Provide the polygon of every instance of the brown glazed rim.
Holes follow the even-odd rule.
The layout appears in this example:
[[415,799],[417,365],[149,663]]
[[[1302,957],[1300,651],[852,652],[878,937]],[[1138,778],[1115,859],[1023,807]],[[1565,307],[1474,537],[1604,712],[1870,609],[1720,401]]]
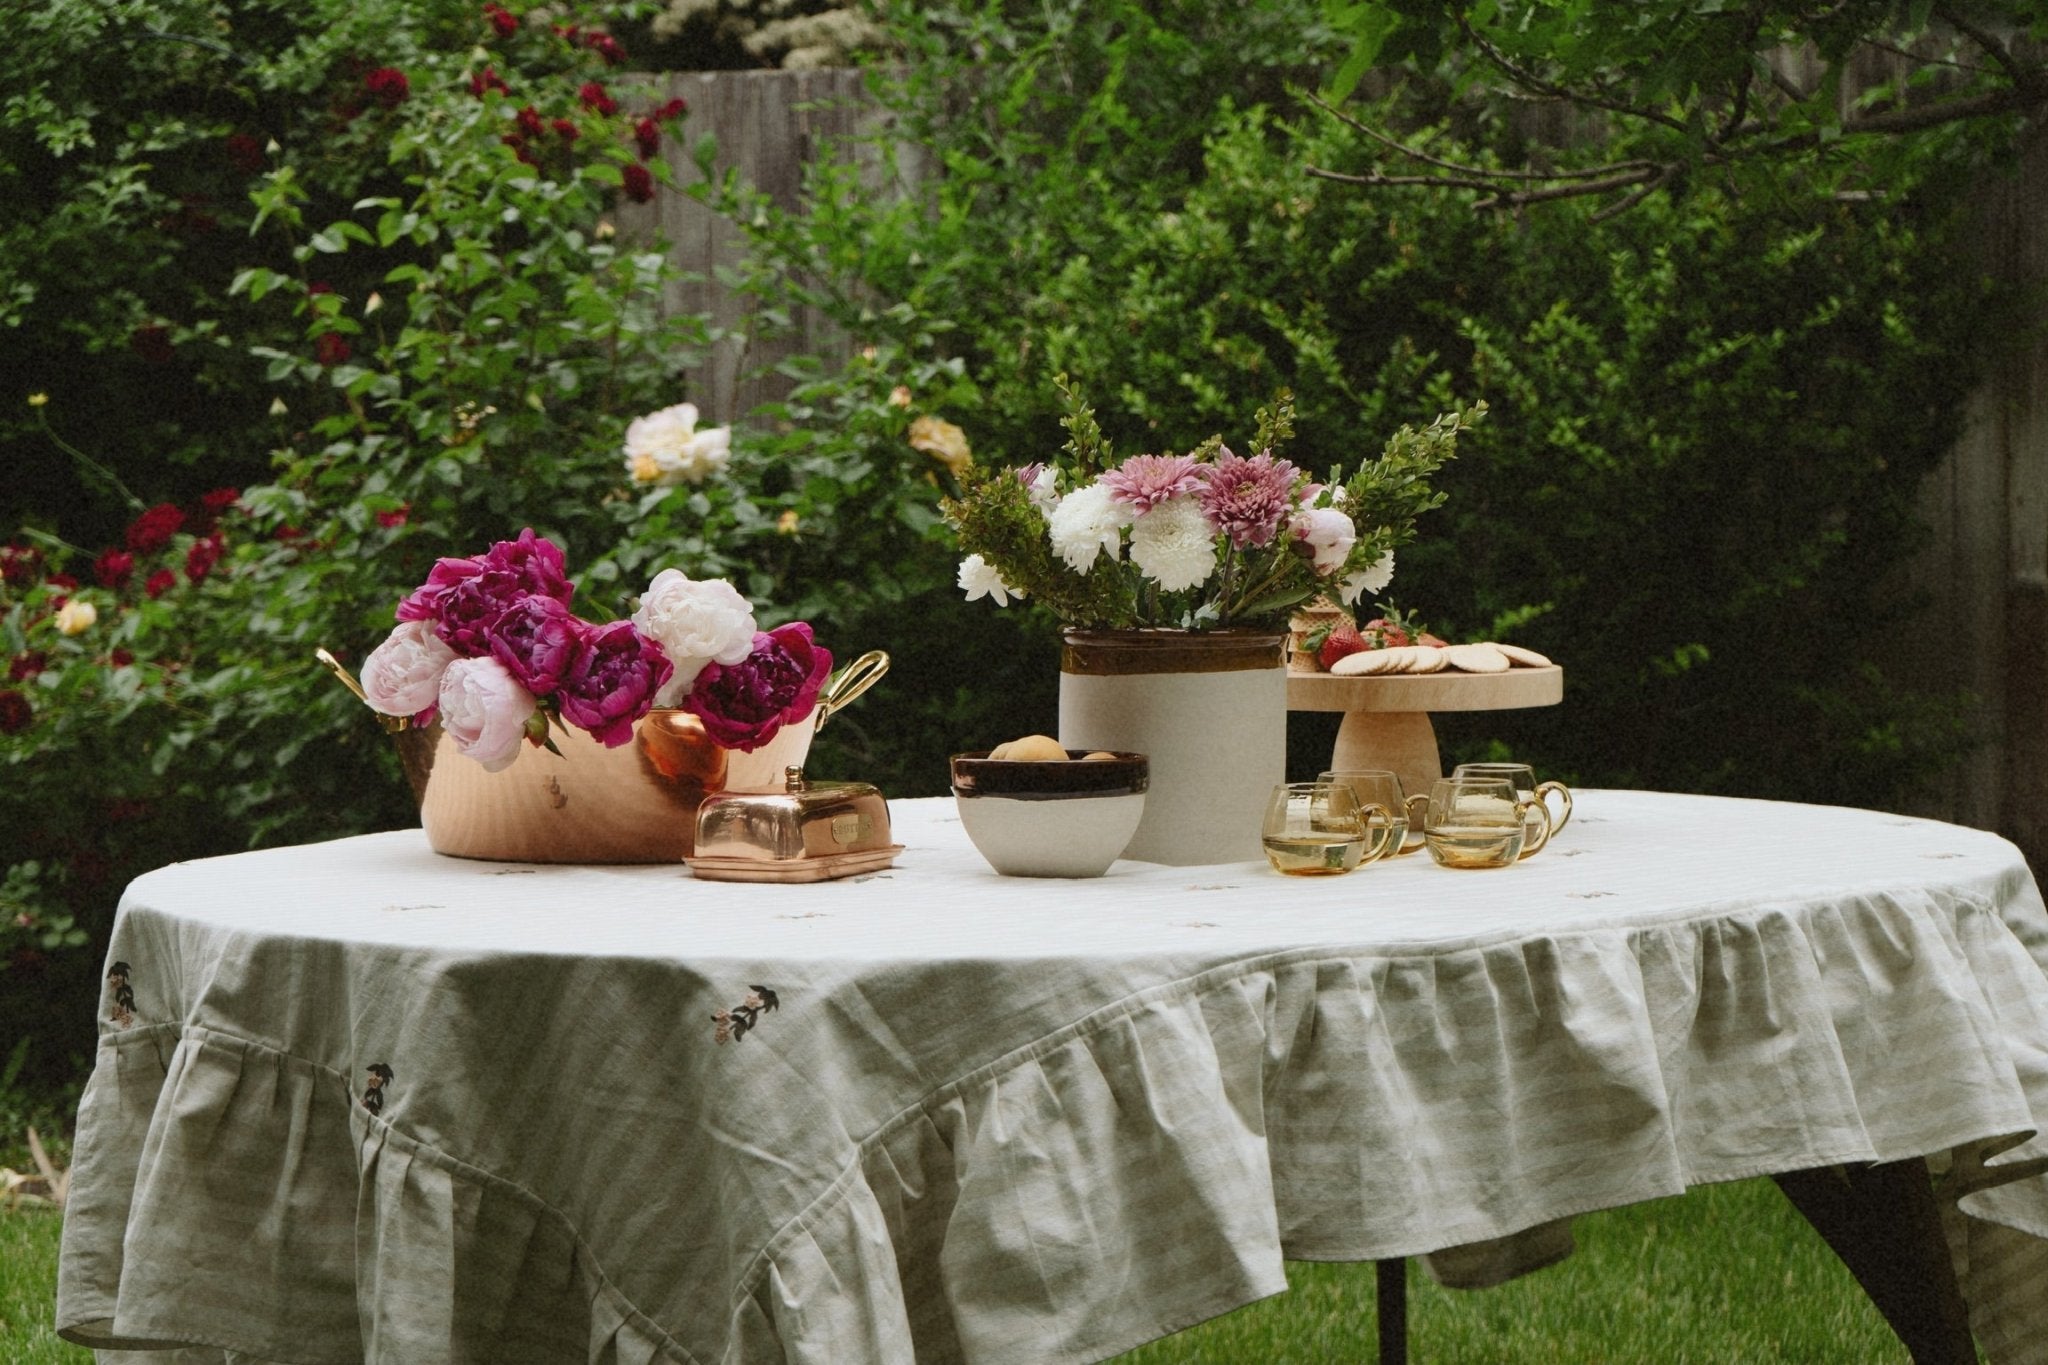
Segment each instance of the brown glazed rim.
[[1156,629],[1118,630],[1067,629],[1063,633],[1061,668],[1064,673],[1093,676],[1122,676],[1179,673],[1214,673],[1283,668],[1285,664],[1284,648],[1289,637],[1286,631],[1231,629],[1202,632]]
[[991,796],[1028,800],[1043,800],[1142,794],[1149,788],[1149,759],[1143,754],[1118,752],[1116,759],[1084,761],[1089,750],[1069,749],[1069,762],[1038,762],[989,759],[985,751],[955,755],[951,760],[951,779],[954,795],[964,798]]

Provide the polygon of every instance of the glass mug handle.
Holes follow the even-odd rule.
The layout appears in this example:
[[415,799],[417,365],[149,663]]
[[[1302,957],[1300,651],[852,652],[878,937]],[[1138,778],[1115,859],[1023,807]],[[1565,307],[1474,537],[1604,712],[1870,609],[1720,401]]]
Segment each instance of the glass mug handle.
[[1515,802],[1515,811],[1526,827],[1532,814],[1541,815],[1541,833],[1532,842],[1526,842],[1516,861],[1525,860],[1543,849],[1554,832],[1552,818],[1547,804],[1538,796],[1533,796],[1528,800]]
[[1570,789],[1561,781],[1551,780],[1540,783],[1535,792],[1535,799],[1548,810],[1547,794],[1555,790],[1563,802],[1562,814],[1554,816],[1550,833],[1554,834],[1562,831],[1571,818],[1573,807],[1573,799]]
[[[1426,846],[1427,840],[1424,831],[1429,799],[1428,793],[1417,793],[1407,797],[1403,805],[1408,823],[1408,832],[1413,838],[1405,841],[1401,847],[1393,850],[1395,856],[1418,852]],[[1418,804],[1421,808],[1421,814],[1417,810]]]
[[1359,866],[1365,866],[1377,861],[1392,851],[1393,817],[1386,807],[1377,803],[1366,803],[1361,810],[1362,822],[1368,837],[1366,849]]

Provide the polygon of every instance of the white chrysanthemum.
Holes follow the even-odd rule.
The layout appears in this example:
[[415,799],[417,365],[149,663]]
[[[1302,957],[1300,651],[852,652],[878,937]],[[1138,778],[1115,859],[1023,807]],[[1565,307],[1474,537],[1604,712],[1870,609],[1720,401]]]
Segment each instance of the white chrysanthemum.
[[675,672],[654,699],[657,706],[672,706],[690,690],[700,672],[712,662],[729,665],[741,662],[751,654],[757,627],[750,603],[725,579],[694,581],[676,569],[665,569],[654,577],[632,618],[634,626],[662,647]]
[[1041,466],[1027,485],[1031,504],[1049,520],[1054,510],[1059,506],[1061,499],[1056,489],[1056,471],[1051,465]]
[[1140,571],[1166,591],[1181,591],[1206,582],[1217,566],[1216,530],[1203,512],[1198,496],[1175,496],[1138,516],[1132,527],[1131,559]]
[[1347,576],[1340,587],[1340,598],[1345,606],[1354,605],[1363,595],[1380,593],[1389,585],[1394,574],[1394,553],[1389,549],[1368,569],[1359,571]]
[[1007,607],[1011,597],[1023,598],[1024,591],[1005,582],[999,571],[978,554],[970,554],[960,564],[957,581],[969,601],[989,596],[998,607]]
[[624,447],[626,473],[637,485],[699,484],[729,462],[731,430],[725,427],[697,430],[698,411],[693,404],[683,403],[635,419],[627,428]]
[[1048,517],[1048,530],[1052,546],[1072,571],[1086,573],[1101,552],[1107,552],[1112,560],[1121,559],[1121,531],[1132,523],[1134,514],[1129,506],[1116,500],[1109,488],[1097,481],[1067,495]]

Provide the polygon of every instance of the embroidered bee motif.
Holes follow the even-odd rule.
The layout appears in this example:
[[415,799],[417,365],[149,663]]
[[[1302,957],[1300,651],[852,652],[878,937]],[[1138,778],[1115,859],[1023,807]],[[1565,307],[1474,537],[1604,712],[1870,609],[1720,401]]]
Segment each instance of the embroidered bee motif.
[[715,1026],[714,1038],[717,1043],[738,1042],[751,1030],[757,1026],[761,1015],[779,1009],[778,993],[766,986],[752,985],[741,1003],[730,1008],[715,1011],[712,1016]]
[[110,965],[107,978],[113,1001],[108,1019],[122,1029],[130,1027],[135,1021],[136,998],[130,982],[131,967],[124,961],[116,961]]
[[380,1114],[384,1103],[385,1087],[396,1078],[394,1071],[387,1064],[381,1062],[370,1065],[366,1070],[365,1087],[360,1103],[363,1108],[372,1115]]

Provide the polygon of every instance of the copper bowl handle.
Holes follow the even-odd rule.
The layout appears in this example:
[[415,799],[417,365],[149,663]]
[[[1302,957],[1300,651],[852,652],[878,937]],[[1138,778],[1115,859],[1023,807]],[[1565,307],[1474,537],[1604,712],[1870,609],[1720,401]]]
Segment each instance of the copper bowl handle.
[[890,666],[890,658],[885,651],[871,650],[857,658],[830,678],[821,690],[816,708],[816,728],[822,730],[828,719],[862,695],[885,676]]

